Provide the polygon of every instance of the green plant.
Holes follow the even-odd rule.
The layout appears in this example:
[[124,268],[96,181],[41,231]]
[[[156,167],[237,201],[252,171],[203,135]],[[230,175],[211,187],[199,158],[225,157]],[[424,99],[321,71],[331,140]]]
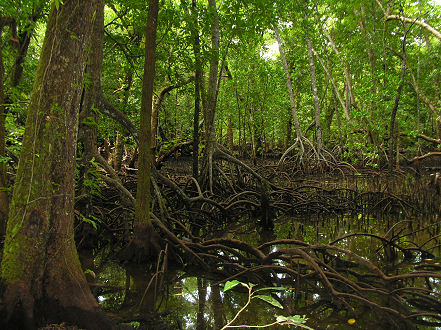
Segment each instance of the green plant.
[[287,289],[283,287],[267,287],[256,289],[254,289],[255,285],[251,283],[244,283],[237,280],[229,281],[225,283],[223,291],[224,293],[229,290],[240,284],[241,285],[248,289],[248,300],[246,304],[238,311],[232,320],[225,325],[222,329],[235,328],[263,328],[270,327],[276,325],[291,325],[301,327],[307,329],[313,329],[303,324],[308,320],[304,316],[296,315],[292,316],[288,316],[276,315],[276,319],[274,322],[264,325],[252,326],[254,325],[232,325],[236,320],[241,313],[248,307],[253,299],[257,298],[262,300],[278,308],[282,309],[283,307],[275,298],[270,295],[266,294],[256,294],[259,292],[270,291],[286,291]]
[[95,230],[97,230],[97,223],[101,222],[102,221],[98,218],[92,215],[91,215],[88,217],[80,213],[79,213],[81,221],[89,224],[92,225]]
[[88,188],[90,195],[100,196],[101,190],[99,183],[98,176],[98,164],[94,157],[89,161],[90,165],[87,169],[86,175],[83,183],[86,188]]

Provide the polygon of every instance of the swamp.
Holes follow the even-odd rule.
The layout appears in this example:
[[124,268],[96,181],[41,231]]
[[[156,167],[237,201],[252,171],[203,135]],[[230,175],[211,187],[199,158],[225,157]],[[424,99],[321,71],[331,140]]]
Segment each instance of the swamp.
[[441,3],[437,0],[364,0],[360,1],[312,0],[148,0],[13,0],[0,3],[0,329],[214,329],[257,328],[282,329],[441,329]]

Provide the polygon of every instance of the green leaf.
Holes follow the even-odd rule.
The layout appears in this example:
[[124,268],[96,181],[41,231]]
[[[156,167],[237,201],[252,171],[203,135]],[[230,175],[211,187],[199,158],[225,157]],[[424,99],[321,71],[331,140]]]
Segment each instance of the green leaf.
[[92,216],[89,218],[86,217],[82,214],[80,214],[81,218],[80,217],[81,221],[82,221],[91,225],[92,225],[95,230],[97,230],[97,221],[98,219],[96,217]]
[[224,286],[223,292],[225,292],[233,288],[239,284],[241,283],[241,282],[237,280],[232,280],[234,281],[227,281]]
[[308,320],[303,316],[297,315],[286,317],[287,316],[278,315],[276,319],[279,324],[284,325],[292,325],[300,327],[307,329],[314,330],[310,327],[303,324]]
[[94,126],[98,126],[97,122],[96,122],[92,116],[88,116],[90,117],[85,118],[82,120],[82,124],[84,124],[84,125],[93,127]]
[[265,291],[265,290],[278,291],[287,291],[289,290],[285,287],[263,287],[265,288],[261,288],[254,290],[254,292]]
[[0,155],[0,163],[7,163],[13,159],[10,157]]
[[64,4],[62,0],[54,0],[54,1],[57,11],[58,11],[61,3],[63,5]]
[[258,298],[272,305],[281,309],[283,309],[283,306],[274,298],[270,296],[266,295],[256,295],[255,298]]

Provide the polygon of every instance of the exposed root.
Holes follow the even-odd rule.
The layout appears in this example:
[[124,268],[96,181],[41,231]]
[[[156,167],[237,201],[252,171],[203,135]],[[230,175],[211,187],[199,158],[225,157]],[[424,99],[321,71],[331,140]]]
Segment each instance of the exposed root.
[[[266,167],[256,170],[219,148],[215,154],[217,160],[224,160],[235,166],[219,168],[224,192],[212,195],[202,189],[197,180],[189,176],[170,177],[156,169],[152,170],[154,194],[152,221],[159,240],[168,244],[174,261],[188,270],[204,268],[208,278],[221,282],[232,279],[268,286],[276,284],[294,288],[294,298],[296,302],[307,300],[308,292],[317,294],[323,304],[336,309],[344,309],[351,315],[366,308],[404,328],[414,329],[416,324],[441,326],[441,300],[438,294],[433,294],[429,279],[441,279],[438,267],[428,262],[415,265],[411,271],[392,272],[384,270],[381,266],[339,245],[350,240],[367,238],[376,243],[377,254],[382,262],[396,263],[401,261],[431,256],[431,251],[438,246],[439,240],[435,234],[419,245],[403,241],[420,230],[430,231],[431,227],[412,229],[409,222],[401,222],[395,225],[383,236],[360,232],[347,234],[327,244],[311,244],[301,241],[289,239],[268,242],[256,247],[235,239],[225,238],[209,238],[217,227],[221,229],[226,222],[239,219],[242,215],[258,212],[261,217],[264,210],[286,214],[323,213],[395,212],[420,212],[425,202],[415,203],[412,194],[419,189],[413,181],[409,186],[409,194],[398,195],[391,190],[378,187],[376,191],[359,189],[355,186],[337,187],[319,182],[294,181],[289,173],[276,172],[286,179],[282,188],[266,179],[268,172],[279,171],[278,166]],[[115,184],[114,173],[109,171],[105,182],[109,185],[103,193],[117,198],[121,194],[133,194],[137,176],[128,176],[118,181],[126,190]],[[101,211],[101,217],[113,218],[107,225],[117,237],[127,230],[119,219],[123,211],[109,202],[109,210]],[[244,170],[243,174],[237,175],[237,168]],[[204,240],[200,237],[201,231],[206,234]],[[157,248],[163,251],[163,245]]]

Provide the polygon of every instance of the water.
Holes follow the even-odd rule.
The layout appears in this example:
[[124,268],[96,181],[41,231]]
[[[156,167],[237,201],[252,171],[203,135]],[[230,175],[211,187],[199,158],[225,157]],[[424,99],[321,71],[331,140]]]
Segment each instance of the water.
[[[440,279],[436,277],[411,277],[417,271],[427,271],[440,275],[440,222],[437,213],[416,214],[415,210],[387,207],[388,200],[379,210],[386,210],[390,212],[374,212],[371,207],[340,214],[326,213],[311,215],[281,216],[274,221],[274,230],[262,230],[255,219],[245,218],[216,232],[219,236],[243,241],[254,247],[276,240],[294,240],[303,241],[315,246],[320,245],[327,246],[325,256],[319,249],[312,255],[327,262],[343,276],[340,284],[334,277],[332,283],[336,290],[363,297],[385,309],[392,308],[403,314],[418,312],[441,315]],[[238,270],[232,266],[215,264],[213,269],[204,270],[200,267],[177,267],[169,263],[165,269],[163,261],[156,267],[120,265],[108,260],[107,255],[110,251],[102,250],[90,266],[96,274],[94,291],[103,308],[117,321],[148,329],[219,329],[232,320],[247,303],[249,292],[242,284],[224,293],[219,276],[220,272],[236,274]],[[404,329],[433,329],[437,327],[394,319],[391,315],[357,299],[347,298],[349,305],[332,296],[306,260],[297,257],[290,261],[274,259],[272,264],[282,267],[289,265],[293,269],[301,270],[306,280],[298,281],[283,272],[273,271],[265,275],[260,286],[284,286],[283,290],[262,293],[277,299],[284,306],[283,310],[255,297],[238,316],[233,325],[267,325],[275,322],[277,315],[304,315],[309,319],[306,324],[314,329]],[[378,192],[388,190],[392,195],[401,190],[398,200],[407,201],[413,196],[425,202],[431,196],[422,194],[422,188],[415,188],[414,183],[398,179],[395,186],[372,180],[346,180],[344,185],[335,182],[336,186],[362,191]],[[363,281],[363,276],[371,276],[373,272],[370,267],[376,267],[388,277],[412,274],[409,278],[389,281],[374,278]],[[293,246],[285,244],[273,244],[262,250],[266,255]],[[362,265],[362,261],[329,247],[330,242],[333,247],[349,251],[367,261],[369,265]],[[364,291],[350,290],[345,279],[363,287]],[[366,283],[372,283],[372,287],[383,292],[370,293]],[[218,249],[218,253],[221,258],[229,253]],[[435,321],[433,317],[426,316],[419,319]],[[270,329],[288,328],[276,325]],[[421,290],[406,289],[420,286]],[[254,279],[249,273],[248,279]]]

